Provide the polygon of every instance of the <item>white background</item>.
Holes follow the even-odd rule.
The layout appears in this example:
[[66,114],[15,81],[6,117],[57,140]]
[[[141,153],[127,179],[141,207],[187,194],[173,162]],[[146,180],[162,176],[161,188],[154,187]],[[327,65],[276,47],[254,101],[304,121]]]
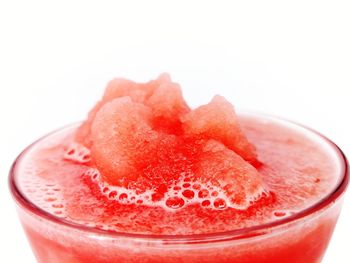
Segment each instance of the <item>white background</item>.
[[[4,1],[0,0],[0,213],[0,262],[35,262],[21,229],[7,188],[7,174],[11,163],[24,147],[40,136],[63,125],[83,119],[89,109],[101,94],[107,81],[116,76],[128,77],[139,81],[146,81],[165,71],[170,73],[174,80],[182,84],[185,96],[192,106],[207,102],[216,92],[224,95],[239,108],[250,109],[280,115],[315,128],[335,141],[346,153],[350,155],[350,105],[350,7],[346,1],[238,1],[139,1]],[[328,263],[346,263],[350,240],[350,200],[347,196],[341,217],[324,261]]]

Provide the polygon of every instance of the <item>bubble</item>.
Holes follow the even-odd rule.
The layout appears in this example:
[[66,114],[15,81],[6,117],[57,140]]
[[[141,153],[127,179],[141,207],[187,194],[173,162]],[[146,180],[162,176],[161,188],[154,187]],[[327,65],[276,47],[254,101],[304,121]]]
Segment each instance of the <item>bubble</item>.
[[197,183],[193,184],[192,188],[195,190],[200,190],[201,189],[201,185]]
[[214,203],[214,207],[217,209],[225,209],[226,207],[226,202],[225,200],[221,198],[216,198],[218,199],[215,199]]
[[66,154],[69,155],[74,155],[75,153],[75,149],[71,149],[69,150],[68,150]]
[[220,194],[216,191],[212,191],[214,192],[211,192],[211,196],[216,197]]
[[198,192],[198,197],[201,198],[205,198],[209,196],[209,191],[207,189],[203,189]]
[[111,191],[108,195],[109,198],[113,199],[117,196],[117,192],[115,191]]
[[128,196],[126,193],[122,193],[121,195],[120,193],[119,200],[125,200],[129,197]]
[[184,206],[185,202],[182,198],[176,197],[171,197],[173,198],[168,198],[166,201],[166,206],[172,209],[176,209],[180,208]]
[[185,188],[188,188],[192,185],[189,183],[184,183],[182,186]]
[[211,204],[210,200],[206,200],[202,201],[201,205],[204,207],[207,207],[211,205]]
[[182,193],[182,195],[188,199],[193,199],[194,197],[194,192],[191,190],[184,190]]
[[273,213],[273,214],[276,218],[280,218],[290,216],[296,213],[296,211],[290,210],[275,210]]

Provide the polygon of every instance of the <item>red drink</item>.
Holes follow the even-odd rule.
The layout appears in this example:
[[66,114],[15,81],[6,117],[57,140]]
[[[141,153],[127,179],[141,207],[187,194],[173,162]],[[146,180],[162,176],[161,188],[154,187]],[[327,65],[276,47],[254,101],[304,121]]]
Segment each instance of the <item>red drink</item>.
[[[168,181],[156,182],[158,186],[170,181],[163,192],[162,187],[148,188],[148,181],[161,180],[156,176],[161,168],[161,175],[168,173],[169,164],[152,164],[157,168],[146,174],[147,169],[142,170],[149,178],[132,181],[133,187],[123,185],[119,179],[105,174],[105,170],[94,163],[100,156],[90,154],[88,141],[84,146],[76,143],[76,126],[63,129],[40,140],[28,148],[16,162],[11,173],[10,185],[18,206],[20,218],[38,261],[47,263],[56,262],[95,262],[265,262],[320,262],[330,239],[340,211],[343,194],[348,183],[347,163],[343,154],[332,142],[307,128],[276,118],[252,114],[243,114],[238,118],[242,129],[249,142],[255,145],[259,162],[243,150],[237,148],[250,164],[245,165],[243,159],[234,156],[210,140],[205,145],[205,150],[193,150],[199,142],[193,143],[193,137],[182,139],[181,144],[190,145],[191,151],[177,144],[173,157],[180,151],[183,158],[170,166],[173,173],[184,172],[179,176]],[[236,184],[228,190],[220,185],[223,179],[217,185],[213,180],[207,181],[202,177],[215,172],[218,178],[230,167],[230,171],[237,168],[221,165],[226,161],[223,157],[236,158],[237,165],[244,175],[237,174]],[[188,175],[182,169],[189,161],[193,174]],[[172,123],[166,127],[169,134],[169,127],[176,131],[177,123]],[[241,186],[242,197],[235,191],[237,185]],[[171,147],[166,156],[172,155]],[[158,156],[157,161],[166,157]],[[216,140],[223,139],[215,135]],[[175,167],[180,162],[181,168]]]

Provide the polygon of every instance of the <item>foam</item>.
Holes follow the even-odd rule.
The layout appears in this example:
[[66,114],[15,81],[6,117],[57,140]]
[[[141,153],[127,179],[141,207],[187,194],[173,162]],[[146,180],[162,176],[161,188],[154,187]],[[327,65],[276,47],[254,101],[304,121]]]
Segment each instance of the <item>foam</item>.
[[[193,180],[184,173],[178,180],[170,185],[164,195],[160,196],[153,190],[147,190],[142,193],[132,189],[112,185],[102,179],[98,168],[91,168],[84,172],[84,176],[88,176],[91,180],[96,182],[99,186],[101,193],[110,200],[117,201],[122,204],[131,204],[153,206],[158,206],[168,210],[176,210],[190,205],[199,204],[204,208],[218,210],[229,208],[241,210],[245,210],[252,204],[268,193],[263,187],[256,189],[256,191],[247,197],[247,202],[242,205],[232,202],[232,196],[228,196],[223,189],[215,185],[211,182],[204,183],[191,181]],[[69,146],[64,153],[64,159],[81,164],[87,164],[91,159],[90,150],[79,143],[73,142]]]
[[[210,183],[191,182],[189,177],[183,177],[169,186],[163,197],[159,199],[153,196],[157,194],[155,190],[147,190],[141,193],[133,189],[127,189],[123,187],[115,186],[109,184],[102,179],[99,171],[95,168],[90,168],[83,174],[97,183],[102,194],[110,200],[116,201],[122,204],[140,204],[153,207],[156,206],[161,207],[169,211],[173,211],[191,205],[199,204],[204,208],[216,210],[220,210],[230,208],[241,210],[247,209],[249,205],[245,206],[241,206],[231,201],[231,197],[227,195],[223,189]],[[264,189],[260,189],[256,195],[252,196],[249,200],[250,204],[261,198],[263,196],[268,194]]]

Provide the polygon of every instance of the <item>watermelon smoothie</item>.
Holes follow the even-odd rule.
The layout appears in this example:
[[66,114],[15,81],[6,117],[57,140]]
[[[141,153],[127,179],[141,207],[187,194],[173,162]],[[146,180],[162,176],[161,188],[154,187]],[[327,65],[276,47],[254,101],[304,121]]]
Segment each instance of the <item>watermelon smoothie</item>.
[[129,262],[299,262],[321,262],[337,220],[348,181],[348,169],[346,158],[338,147],[326,138],[314,131],[300,125],[274,117],[252,113],[236,114],[233,106],[222,97],[216,96],[210,103],[191,110],[183,99],[179,85],[171,81],[168,75],[161,75],[158,79],[145,83],[137,83],[124,79],[116,79],[110,82],[103,97],[90,112],[86,121],[54,132],[32,144],[16,159],[10,174],[10,187],[17,204],[19,216],[38,262],[86,263]]

